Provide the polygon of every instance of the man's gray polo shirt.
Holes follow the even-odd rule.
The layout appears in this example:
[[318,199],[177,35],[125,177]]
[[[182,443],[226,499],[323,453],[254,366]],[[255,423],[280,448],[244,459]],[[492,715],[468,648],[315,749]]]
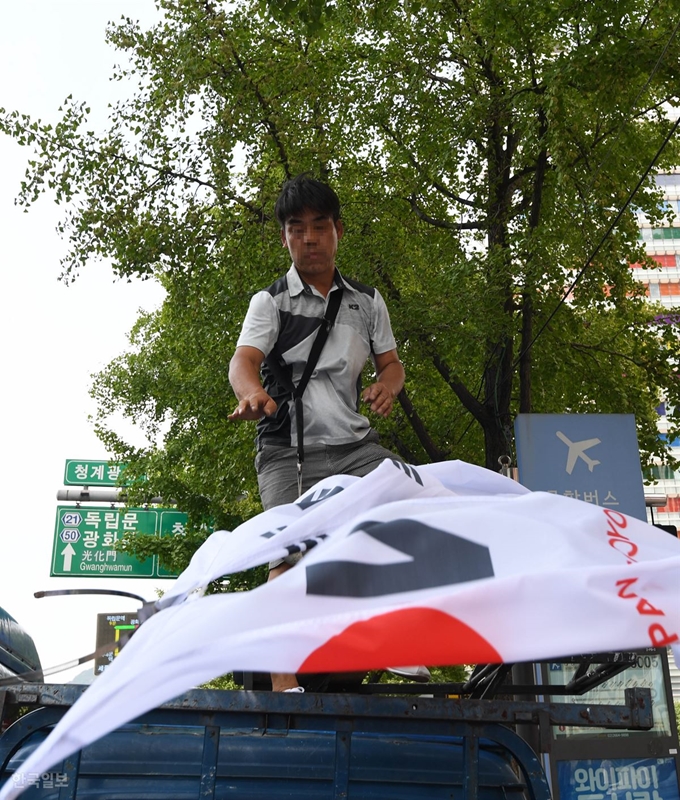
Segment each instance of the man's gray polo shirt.
[[[361,440],[370,428],[369,421],[358,412],[361,388],[361,373],[368,357],[396,349],[385,303],[377,289],[343,278],[336,270],[334,292],[341,283],[345,290],[335,322],[304,394],[304,444],[346,444]],[[314,288],[303,282],[293,265],[287,274],[252,298],[237,345],[256,347],[267,357],[272,351],[296,386],[299,382],[318,328],[326,310],[327,300]],[[264,389],[278,403],[277,413],[258,422],[258,442],[297,447],[294,404],[289,394],[264,363],[262,371]]]

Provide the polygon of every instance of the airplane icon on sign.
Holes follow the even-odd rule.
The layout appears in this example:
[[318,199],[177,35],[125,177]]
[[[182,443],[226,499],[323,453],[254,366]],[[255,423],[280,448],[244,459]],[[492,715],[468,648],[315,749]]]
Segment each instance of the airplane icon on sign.
[[576,442],[573,442],[560,431],[556,431],[556,436],[569,448],[566,467],[566,471],[570,476],[579,457],[587,464],[590,472],[593,472],[593,468],[602,462],[595,460],[586,455],[585,451],[602,442],[599,438],[588,439]]

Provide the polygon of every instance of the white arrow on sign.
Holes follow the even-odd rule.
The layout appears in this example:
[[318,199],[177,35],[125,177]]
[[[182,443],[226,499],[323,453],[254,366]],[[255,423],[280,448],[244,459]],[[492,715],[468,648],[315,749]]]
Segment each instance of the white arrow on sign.
[[61,553],[64,557],[64,563],[63,567],[64,571],[71,571],[72,559],[76,552],[71,543],[68,543],[64,549]]

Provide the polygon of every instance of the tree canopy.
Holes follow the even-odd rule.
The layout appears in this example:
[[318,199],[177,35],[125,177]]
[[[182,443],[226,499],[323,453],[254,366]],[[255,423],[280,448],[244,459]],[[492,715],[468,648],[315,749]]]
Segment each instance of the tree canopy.
[[[272,213],[282,181],[305,170],[332,184],[341,198],[346,232],[337,258],[341,272],[379,288],[389,307],[408,382],[390,421],[376,423],[387,444],[413,463],[459,457],[497,470],[499,456],[513,456],[513,419],[518,412],[635,413],[643,460],[670,457],[657,433],[655,407],[666,396],[669,408],[680,407],[676,327],[661,319],[632,277],[631,262],[652,266],[638,235],[637,213],[661,225],[667,218],[650,167],[670,168],[679,162],[671,111],[677,107],[680,66],[677,10],[666,0],[601,0],[596,3],[477,0],[319,0],[218,2],[214,0],[157,0],[165,18],[149,31],[127,18],[108,28],[108,40],[131,60],[113,76],[134,86],[130,98],[112,108],[107,131],[89,132],[87,105],[68,98],[55,125],[3,110],[0,129],[34,150],[18,200],[27,206],[48,190],[66,207],[61,231],[71,244],[62,269],[67,282],[96,257],[110,258],[119,277],[160,280],[168,293],[161,310],[141,317],[130,337],[130,348],[96,377],[97,429],[104,442],[146,480],[149,493],[172,498],[198,521],[229,526],[257,509],[252,426],[231,424],[226,417],[235,404],[226,373],[249,297],[289,267]],[[116,434],[108,420],[120,410],[148,431],[150,447],[133,449]]]

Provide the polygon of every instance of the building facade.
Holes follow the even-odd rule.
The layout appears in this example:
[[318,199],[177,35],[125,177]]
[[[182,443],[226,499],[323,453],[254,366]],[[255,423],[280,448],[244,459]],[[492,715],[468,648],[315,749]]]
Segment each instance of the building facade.
[[[658,174],[656,180],[664,194],[664,202],[674,215],[673,223],[652,227],[643,215],[639,218],[640,236],[646,251],[659,265],[659,269],[645,269],[637,265],[633,266],[635,277],[645,285],[650,299],[668,309],[680,307],[680,171],[674,173]],[[653,468],[652,476],[654,483],[645,487],[645,494],[666,495],[666,505],[648,509],[648,519],[658,524],[674,525],[680,528],[680,471],[659,465]],[[659,431],[662,438],[667,438],[668,431],[666,403],[659,405]],[[680,459],[680,440],[676,439],[671,444],[674,456]]]
[[[674,214],[673,223],[653,228],[644,216],[640,216],[640,236],[647,252],[659,265],[658,269],[644,269],[638,265],[633,266],[635,277],[645,285],[650,300],[660,304],[669,310],[680,306],[680,171],[676,173],[659,174],[656,179],[664,194],[664,203]],[[657,524],[674,525],[680,530],[680,472],[667,466],[657,465],[652,470],[653,483],[645,487],[645,495],[662,495],[666,497],[665,506],[648,508],[648,520]],[[680,672],[669,651],[669,666],[673,696],[676,701],[680,700]],[[660,404],[658,421],[660,436],[668,438],[667,408],[665,402]],[[680,458],[680,440],[676,439],[670,444],[675,457]]]

